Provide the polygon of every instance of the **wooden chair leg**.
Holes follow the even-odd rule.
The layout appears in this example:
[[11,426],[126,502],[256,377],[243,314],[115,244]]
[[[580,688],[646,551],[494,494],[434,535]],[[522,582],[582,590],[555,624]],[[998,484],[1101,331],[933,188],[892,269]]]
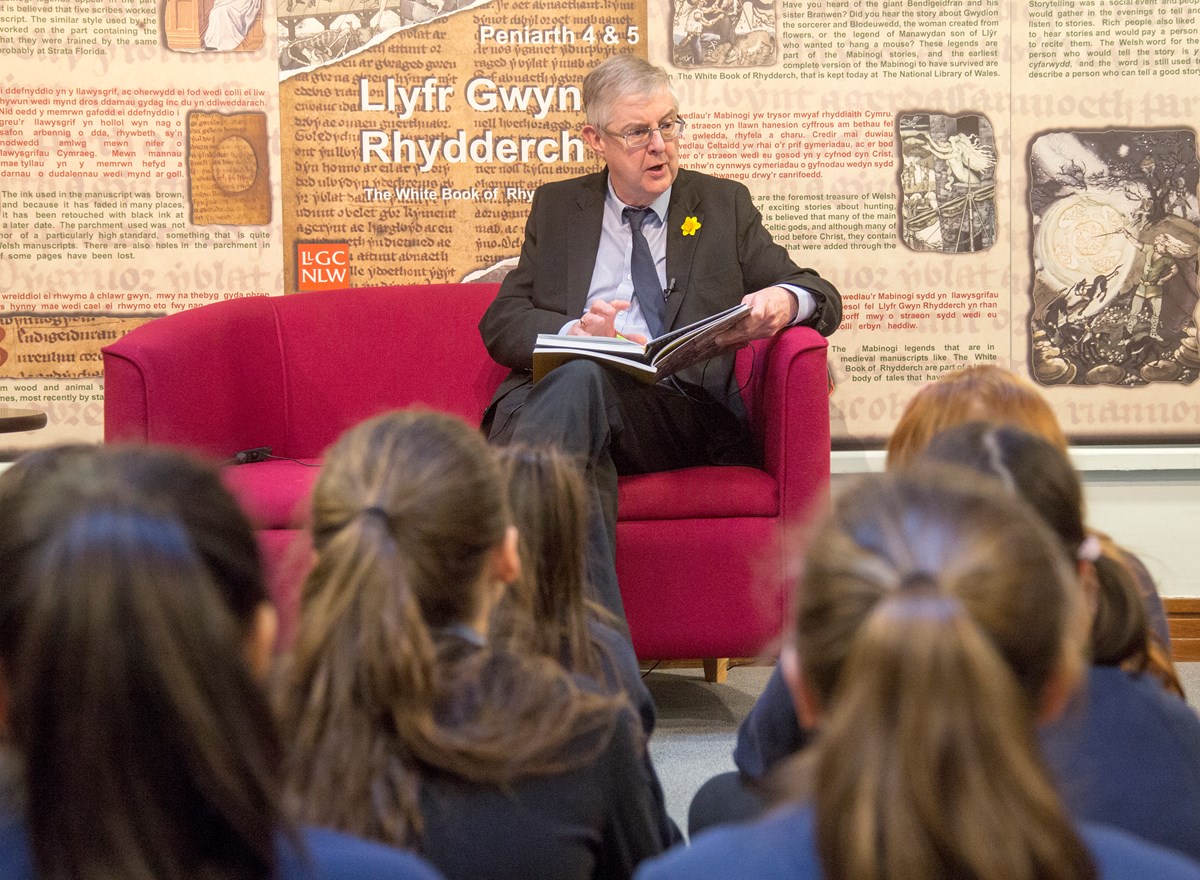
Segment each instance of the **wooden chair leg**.
[[723,683],[727,680],[729,658],[723,658],[707,657],[703,659],[704,676],[706,681],[712,683]]

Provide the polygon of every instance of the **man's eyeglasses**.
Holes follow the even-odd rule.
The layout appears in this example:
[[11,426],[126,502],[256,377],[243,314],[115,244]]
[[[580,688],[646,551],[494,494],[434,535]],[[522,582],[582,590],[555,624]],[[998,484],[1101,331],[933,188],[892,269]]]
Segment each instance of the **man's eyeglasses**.
[[649,144],[655,131],[659,133],[664,142],[676,139],[683,133],[686,123],[684,119],[678,117],[652,128],[646,127],[637,128],[624,132],[616,132],[606,129],[602,129],[607,133],[615,137],[623,138],[629,150],[638,149]]

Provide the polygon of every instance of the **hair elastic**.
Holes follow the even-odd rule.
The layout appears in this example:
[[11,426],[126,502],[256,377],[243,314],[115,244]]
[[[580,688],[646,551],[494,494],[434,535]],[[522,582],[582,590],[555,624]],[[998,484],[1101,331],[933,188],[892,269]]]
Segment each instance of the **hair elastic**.
[[937,578],[926,570],[917,569],[909,572],[902,577],[899,586],[900,591],[924,591],[937,592]]
[[390,526],[391,522],[391,518],[387,511],[377,505],[373,505],[361,509],[359,513],[362,516],[367,516],[376,518],[384,524]]
[[1077,559],[1081,561],[1094,562],[1098,560],[1102,554],[1102,546],[1100,541],[1095,534],[1087,536],[1079,546],[1076,553]]

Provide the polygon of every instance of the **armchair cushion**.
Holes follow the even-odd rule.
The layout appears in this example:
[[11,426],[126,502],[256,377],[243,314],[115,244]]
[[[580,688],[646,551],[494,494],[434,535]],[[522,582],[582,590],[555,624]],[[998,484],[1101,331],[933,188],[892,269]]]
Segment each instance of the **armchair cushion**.
[[727,517],[775,517],[779,511],[779,494],[777,481],[763,470],[750,467],[720,467],[712,466],[622,477],[619,482],[619,516],[621,520],[712,519]]
[[239,500],[250,519],[261,529],[302,529],[307,523],[307,503],[319,472],[320,459],[273,460],[225,468],[223,474],[225,485]]

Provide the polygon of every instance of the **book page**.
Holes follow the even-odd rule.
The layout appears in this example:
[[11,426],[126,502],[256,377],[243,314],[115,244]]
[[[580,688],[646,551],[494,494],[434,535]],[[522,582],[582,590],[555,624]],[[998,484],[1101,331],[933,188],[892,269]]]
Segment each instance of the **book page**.
[[623,354],[599,349],[578,349],[545,347],[535,350],[533,357],[533,380],[538,381],[553,369],[568,361],[584,358],[601,362],[614,369],[629,373],[642,381],[653,383],[660,378],[659,370],[635,357],[628,357]]

